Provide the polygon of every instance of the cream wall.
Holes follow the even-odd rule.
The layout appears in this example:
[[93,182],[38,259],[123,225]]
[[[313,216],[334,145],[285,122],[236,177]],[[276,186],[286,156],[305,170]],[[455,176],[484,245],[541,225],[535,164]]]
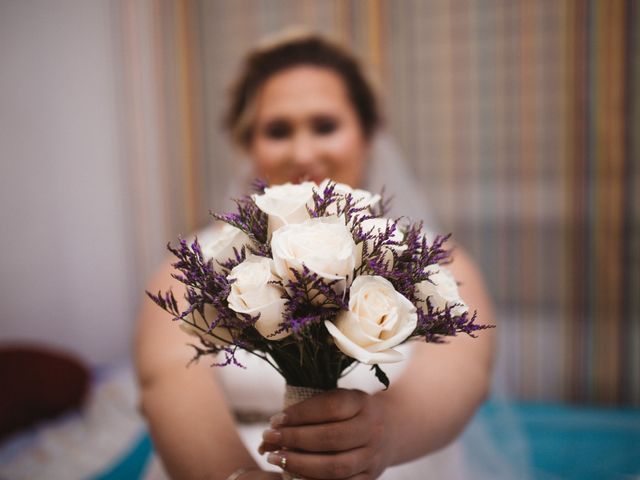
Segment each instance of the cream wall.
[[119,361],[128,354],[132,321],[138,300],[138,282],[130,249],[128,203],[118,98],[118,70],[114,62],[118,43],[114,37],[114,1],[59,0],[53,1],[0,1],[0,218],[2,246],[0,252],[0,342],[19,340],[44,342],[73,351],[92,363]]

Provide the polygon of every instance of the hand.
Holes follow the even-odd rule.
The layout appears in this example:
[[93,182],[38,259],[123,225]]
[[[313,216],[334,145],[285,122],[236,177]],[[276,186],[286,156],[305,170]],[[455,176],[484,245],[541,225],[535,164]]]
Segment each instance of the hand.
[[299,475],[307,479],[340,479],[361,480],[377,478],[390,463],[389,441],[389,427],[386,412],[380,401],[375,397],[358,390],[337,389],[317,396],[290,407],[272,419],[272,428],[265,431],[263,435],[263,443],[258,450],[262,453],[269,450],[268,462],[281,467],[282,457],[286,458],[286,471]]

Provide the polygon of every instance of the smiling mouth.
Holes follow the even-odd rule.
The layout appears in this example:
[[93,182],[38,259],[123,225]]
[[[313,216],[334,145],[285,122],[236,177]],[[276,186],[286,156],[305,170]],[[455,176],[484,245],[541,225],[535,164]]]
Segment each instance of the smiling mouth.
[[319,184],[325,179],[325,175],[316,174],[304,173],[294,177],[293,182],[294,183],[298,184],[309,181]]

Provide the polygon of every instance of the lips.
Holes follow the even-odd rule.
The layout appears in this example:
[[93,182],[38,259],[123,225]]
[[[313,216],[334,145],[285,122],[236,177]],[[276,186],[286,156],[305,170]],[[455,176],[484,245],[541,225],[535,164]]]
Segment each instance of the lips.
[[316,173],[303,173],[305,174],[300,174],[293,177],[292,182],[298,184],[307,181],[311,181],[319,185],[327,176],[322,174]]

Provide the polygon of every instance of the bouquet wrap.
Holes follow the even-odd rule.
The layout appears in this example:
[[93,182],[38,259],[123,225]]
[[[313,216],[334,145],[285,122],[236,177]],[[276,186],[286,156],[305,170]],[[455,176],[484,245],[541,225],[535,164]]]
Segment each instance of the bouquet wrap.
[[308,399],[325,392],[328,390],[314,388],[285,385],[284,400],[283,404],[284,408],[294,405]]

